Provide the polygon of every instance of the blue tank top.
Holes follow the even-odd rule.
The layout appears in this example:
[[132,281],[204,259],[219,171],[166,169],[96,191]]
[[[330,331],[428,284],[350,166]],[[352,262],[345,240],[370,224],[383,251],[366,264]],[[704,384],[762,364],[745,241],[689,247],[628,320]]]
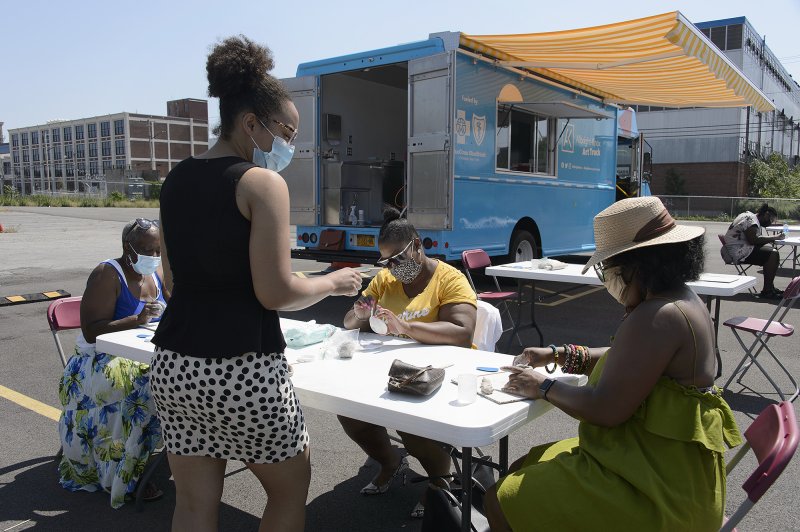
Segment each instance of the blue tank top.
[[[120,280],[121,290],[119,295],[116,301],[113,320],[118,320],[133,315],[138,315],[142,310],[144,306],[147,302],[134,297],[129,288],[123,271],[118,262],[114,259],[109,259],[102,262],[114,267]],[[166,302],[163,296],[162,285],[161,281],[157,274],[153,272],[152,276],[156,284],[158,292],[157,296],[157,300],[166,305]],[[149,322],[158,322],[161,317],[154,317]]]

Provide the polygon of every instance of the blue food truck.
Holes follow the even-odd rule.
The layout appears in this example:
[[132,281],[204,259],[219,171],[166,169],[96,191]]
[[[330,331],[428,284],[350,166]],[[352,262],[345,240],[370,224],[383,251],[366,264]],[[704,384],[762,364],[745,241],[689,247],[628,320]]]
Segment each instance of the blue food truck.
[[461,45],[459,32],[432,33],[427,40],[301,64],[296,77],[283,80],[301,114],[294,161],[282,173],[289,185],[292,223],[297,226],[297,246],[292,257],[334,262],[372,263],[378,257],[377,240],[384,204],[399,208],[419,231],[427,254],[450,261],[459,260],[464,249],[481,248],[497,260],[514,261],[594,250],[592,218],[615,200],[619,107],[574,88],[518,68],[506,67]]

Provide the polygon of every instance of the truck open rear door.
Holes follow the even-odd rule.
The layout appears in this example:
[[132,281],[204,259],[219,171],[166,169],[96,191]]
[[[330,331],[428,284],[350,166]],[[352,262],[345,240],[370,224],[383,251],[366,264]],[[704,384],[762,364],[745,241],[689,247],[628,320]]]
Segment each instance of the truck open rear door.
[[298,136],[295,142],[295,151],[291,164],[281,172],[287,183],[290,195],[290,223],[294,225],[314,225],[318,223],[319,204],[318,199],[318,167],[316,157],[316,146],[318,122],[318,93],[317,79],[314,75],[280,80],[289,92],[300,116]]
[[408,211],[407,216],[410,222],[419,229],[450,229],[452,224],[453,198],[453,184],[451,138],[453,115],[453,54],[448,52],[409,61],[409,98],[407,198]]

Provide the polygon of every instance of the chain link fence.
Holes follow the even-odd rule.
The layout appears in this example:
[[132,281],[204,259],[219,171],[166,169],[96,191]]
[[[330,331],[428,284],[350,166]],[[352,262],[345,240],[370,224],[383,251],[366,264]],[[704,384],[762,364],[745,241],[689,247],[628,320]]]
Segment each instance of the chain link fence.
[[739,214],[746,211],[756,212],[765,202],[776,209],[780,222],[800,222],[800,199],[773,198],[726,197],[704,196],[680,196],[660,195],[659,197],[670,212],[675,218],[690,219],[696,218],[723,221],[730,221]]

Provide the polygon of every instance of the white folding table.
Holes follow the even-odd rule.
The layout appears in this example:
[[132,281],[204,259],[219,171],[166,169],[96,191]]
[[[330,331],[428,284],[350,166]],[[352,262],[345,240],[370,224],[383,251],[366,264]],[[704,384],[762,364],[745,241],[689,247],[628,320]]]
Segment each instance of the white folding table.
[[[321,343],[300,349],[286,349],[285,357],[293,366],[292,384],[302,406],[308,407],[373,423],[447,443],[463,450],[462,486],[469,486],[472,463],[472,448],[500,442],[499,468],[502,476],[508,470],[508,435],[549,410],[553,407],[544,400],[529,400],[500,404],[479,396],[472,404],[462,405],[457,402],[458,390],[451,380],[463,373],[481,374],[477,367],[500,367],[511,363],[509,355],[450,346],[420,344],[413,341],[380,336],[361,332],[362,338],[382,340],[383,344],[373,351],[356,351],[352,359],[325,359],[298,364],[298,357],[321,354]],[[426,398],[389,392],[387,386],[389,368],[395,359],[419,366],[447,367],[445,381],[439,390]],[[97,336],[96,350],[149,364],[155,347],[150,341],[153,332],[140,328]],[[571,384],[582,385],[588,380],[582,375],[565,375],[559,370],[550,376]],[[471,490],[465,488],[463,504],[465,509],[471,508]],[[469,510],[462,515],[462,530],[469,531]],[[281,318],[282,329],[303,323]]]
[[[512,278],[520,280],[518,302],[521,306],[522,281],[528,281],[535,286],[535,281],[545,281],[569,283],[573,284],[598,286],[603,284],[591,267],[586,273],[580,273],[584,265],[576,264],[567,264],[563,269],[549,270],[534,267],[530,261],[488,267],[484,272],[488,275]],[[695,293],[705,298],[710,313],[712,309],[712,300],[715,304],[713,312],[716,357],[718,366],[717,371],[717,379],[721,374],[721,358],[717,347],[720,302],[721,298],[731,297],[756,285],[756,277],[726,274],[702,273],[698,281],[686,283]],[[536,329],[539,335],[540,345],[544,345],[543,335],[535,320],[533,296],[530,303],[531,322],[530,326]],[[511,342],[520,325],[518,318],[506,349],[510,349]]]

